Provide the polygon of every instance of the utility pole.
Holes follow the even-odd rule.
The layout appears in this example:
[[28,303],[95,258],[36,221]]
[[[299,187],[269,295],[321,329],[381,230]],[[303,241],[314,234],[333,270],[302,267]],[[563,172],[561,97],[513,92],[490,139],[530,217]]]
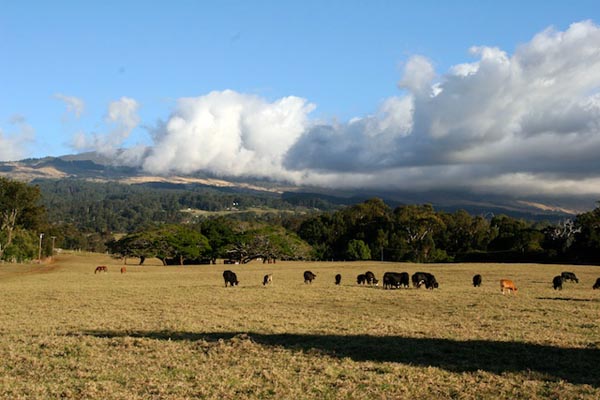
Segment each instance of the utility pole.
[[56,236],[51,236],[52,242],[51,261],[52,259],[53,261],[54,254],[55,242]]
[[38,258],[38,263],[42,264],[41,263],[42,245],[42,239],[44,235],[44,233],[40,233],[39,238]]

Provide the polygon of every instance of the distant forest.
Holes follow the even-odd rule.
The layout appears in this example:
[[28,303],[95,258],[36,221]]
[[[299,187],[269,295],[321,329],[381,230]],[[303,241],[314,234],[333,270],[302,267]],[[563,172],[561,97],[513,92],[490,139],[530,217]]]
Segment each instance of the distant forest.
[[4,179],[0,183],[3,219],[7,220],[8,203],[18,208],[20,202],[9,199],[16,186],[30,198],[29,218],[16,222],[10,232],[3,228],[0,232],[1,259],[17,261],[35,257],[38,233],[45,232],[42,254],[50,254],[52,244],[57,248],[97,251],[109,251],[119,257],[145,257],[160,256],[166,261],[172,259],[181,264],[223,258],[245,262],[254,258],[271,259],[369,260],[432,262],[477,261],[528,262],[600,263],[600,208],[559,222],[537,222],[500,215],[487,218],[462,211],[448,212],[435,210],[431,205],[402,205],[391,207],[382,200],[375,198],[353,205],[342,206],[325,198],[303,194],[275,194],[236,189],[164,184],[129,185],[72,179],[35,181],[24,189],[12,181]]

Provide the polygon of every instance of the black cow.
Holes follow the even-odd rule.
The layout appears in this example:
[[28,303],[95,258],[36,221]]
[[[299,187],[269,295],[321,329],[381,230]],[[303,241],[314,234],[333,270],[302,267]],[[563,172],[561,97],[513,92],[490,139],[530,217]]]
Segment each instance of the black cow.
[[578,283],[579,281],[575,274],[571,272],[563,272],[562,271],[561,276],[564,282],[565,281],[569,280]]
[[366,278],[365,274],[359,274],[357,277],[357,284],[361,285],[366,283]]
[[225,287],[229,286],[228,285],[228,283],[231,287],[236,286],[240,283],[237,279],[237,275],[233,272],[230,270],[226,270],[223,272],[223,276],[225,283]]
[[553,286],[554,290],[562,290],[562,287],[563,279],[562,275],[558,275],[553,278]]
[[266,274],[268,275],[264,275],[263,280],[263,285],[265,286],[271,284],[272,284],[273,278],[272,274]]
[[383,286],[385,289],[390,288],[400,288],[401,286],[408,287],[409,285],[409,274],[406,272],[399,273],[395,272],[386,272],[383,277]]
[[368,271],[365,273],[366,281],[368,284],[378,286],[378,282],[379,282],[375,277],[374,273],[370,272],[372,271]]
[[480,287],[482,283],[482,276],[479,274],[475,275],[474,274],[473,281],[473,286],[476,287]]
[[432,290],[435,288],[439,288],[439,285],[434,275],[432,274],[427,274],[427,278],[425,282],[425,287],[428,289]]
[[413,287],[419,288],[421,285],[425,283],[428,274],[423,272],[417,272],[412,275],[411,279],[412,281]]
[[335,277],[335,283],[336,285],[340,285],[342,276],[340,275],[342,274],[336,274]]
[[426,288],[432,290],[439,287],[439,285],[434,275],[429,273],[421,272],[416,272],[411,278],[414,287],[420,288],[424,284]]
[[316,278],[316,274],[315,274],[310,271],[305,271],[303,275],[305,284],[310,284]]
[[593,286],[594,291],[595,289],[599,289],[600,287],[600,278],[597,278],[597,279],[594,285]]

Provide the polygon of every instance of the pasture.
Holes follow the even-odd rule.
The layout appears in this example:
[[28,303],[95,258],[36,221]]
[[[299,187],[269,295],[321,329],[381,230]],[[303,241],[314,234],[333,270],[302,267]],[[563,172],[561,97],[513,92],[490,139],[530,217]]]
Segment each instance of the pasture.
[[[520,399],[600,399],[600,291],[590,289],[600,272],[600,267],[588,266],[475,264],[414,264],[369,262],[337,263],[280,262],[276,264],[218,265],[163,267],[157,260],[147,260],[144,266],[128,264],[126,273],[120,274],[121,263],[101,254],[63,254],[50,265],[0,265],[0,399],[198,399],[357,399],[442,398],[465,399],[501,398]],[[439,290],[412,289],[385,290],[356,284],[356,275],[372,270],[380,281],[385,271],[432,272],[440,284]],[[581,283],[565,283],[562,291],[552,290],[552,278],[562,271],[575,271]],[[518,288],[518,295],[501,295],[499,279],[512,279]],[[240,286],[225,288],[221,272],[226,269],[236,271]],[[318,275],[311,285],[304,284],[302,274],[309,269]],[[482,286],[474,289],[471,279],[476,272],[483,276]],[[273,273],[273,285],[262,286],[263,275]],[[109,272],[93,274],[97,265],[106,265]],[[333,284],[336,273],[342,274],[341,286]]]

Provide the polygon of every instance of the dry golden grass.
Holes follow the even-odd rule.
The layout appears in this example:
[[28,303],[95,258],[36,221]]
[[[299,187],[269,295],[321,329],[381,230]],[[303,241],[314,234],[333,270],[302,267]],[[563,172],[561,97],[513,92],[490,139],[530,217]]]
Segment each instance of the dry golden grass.
[[[299,263],[165,267],[152,260],[144,266],[127,265],[127,273],[119,274],[121,264],[102,255],[68,254],[58,257],[53,265],[0,265],[0,397],[8,399],[184,399],[208,398],[229,399],[262,398],[285,399],[371,399],[375,398],[532,399],[600,399],[600,292],[590,288],[600,273],[599,267],[483,264],[426,265],[381,263]],[[371,269],[380,279],[385,271],[432,271],[440,283],[439,290],[410,289],[390,290],[356,286],[355,276]],[[566,283],[562,292],[552,290],[551,279],[565,269],[576,273],[581,283]],[[241,286],[225,289],[221,275],[224,268],[236,271]],[[498,279],[511,278],[519,288],[518,295],[501,295]],[[301,273],[308,268],[318,275],[312,285],[304,285]],[[473,288],[470,282],[474,272],[483,274],[483,287]],[[262,287],[262,276],[273,272],[274,285]],[[108,273],[94,274],[95,265],[108,265]],[[342,273],[342,286],[334,286],[335,273]]]

